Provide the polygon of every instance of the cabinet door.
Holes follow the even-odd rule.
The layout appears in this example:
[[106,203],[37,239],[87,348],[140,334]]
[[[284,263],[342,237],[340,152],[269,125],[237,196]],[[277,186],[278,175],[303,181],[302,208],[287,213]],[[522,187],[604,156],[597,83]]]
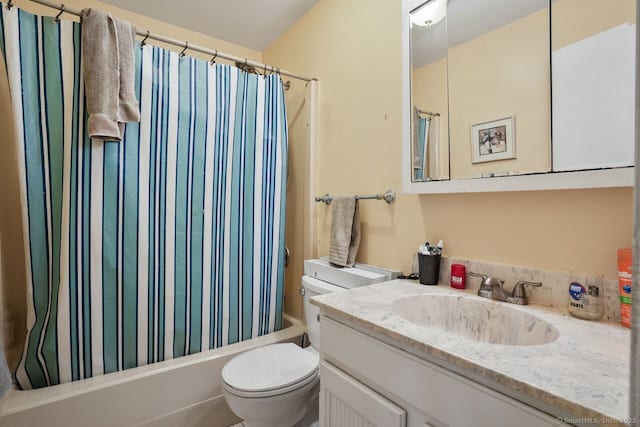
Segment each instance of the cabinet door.
[[320,427],[406,427],[406,411],[343,372],[326,362],[322,362],[320,370],[321,385],[320,400]]

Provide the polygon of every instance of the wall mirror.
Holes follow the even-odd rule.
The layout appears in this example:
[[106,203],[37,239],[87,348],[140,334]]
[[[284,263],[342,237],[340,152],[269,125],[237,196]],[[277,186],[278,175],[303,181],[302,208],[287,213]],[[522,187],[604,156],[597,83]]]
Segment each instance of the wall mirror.
[[411,182],[488,178],[627,167],[633,165],[635,62],[635,0],[429,0],[408,0],[408,11],[410,71],[410,141],[408,174]]
[[445,0],[434,0],[426,2],[423,0],[410,2],[410,20],[411,83],[412,163],[412,180],[419,181],[445,180],[449,178],[449,141],[447,69],[447,5]]

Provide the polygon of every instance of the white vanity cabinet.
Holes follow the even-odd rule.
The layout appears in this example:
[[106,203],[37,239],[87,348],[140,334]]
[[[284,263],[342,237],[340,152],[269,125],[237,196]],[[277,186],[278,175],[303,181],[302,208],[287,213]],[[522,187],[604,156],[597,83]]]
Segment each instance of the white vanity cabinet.
[[376,392],[329,363],[323,362],[320,369],[321,381],[321,397],[322,425],[328,427],[405,427],[407,412],[403,409]]
[[513,426],[524,427],[565,426],[560,420],[479,384],[369,336],[323,315],[321,321],[321,364],[320,427],[374,426],[379,427],[490,427]]

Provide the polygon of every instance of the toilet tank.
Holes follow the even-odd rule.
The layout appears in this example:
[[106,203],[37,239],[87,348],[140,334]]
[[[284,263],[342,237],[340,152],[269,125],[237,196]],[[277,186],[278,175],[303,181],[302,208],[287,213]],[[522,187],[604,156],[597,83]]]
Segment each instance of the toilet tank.
[[304,276],[302,277],[303,303],[304,316],[308,331],[309,340],[313,347],[318,348],[320,343],[319,330],[319,308],[310,303],[310,298],[315,296],[329,293],[345,291],[349,289],[381,282],[397,278],[400,273],[395,271],[359,263],[350,268],[339,268],[332,266],[326,258],[306,260],[304,262]]
[[311,345],[317,349],[318,349],[320,344],[319,313],[319,308],[316,306],[311,304],[310,299],[315,296],[336,292],[346,291],[348,289],[338,286],[337,286],[309,276],[302,276],[303,302],[303,307],[307,332]]

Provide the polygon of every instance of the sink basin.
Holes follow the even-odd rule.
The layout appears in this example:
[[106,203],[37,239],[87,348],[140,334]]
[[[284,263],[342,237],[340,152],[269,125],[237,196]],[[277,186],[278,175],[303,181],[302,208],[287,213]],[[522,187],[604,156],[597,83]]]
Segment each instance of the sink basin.
[[555,326],[543,319],[532,314],[508,305],[478,298],[452,295],[418,295],[395,300],[392,304],[392,310],[402,318],[421,327],[438,329],[479,342],[495,344],[521,346],[540,345],[552,342],[558,338],[559,333]]

